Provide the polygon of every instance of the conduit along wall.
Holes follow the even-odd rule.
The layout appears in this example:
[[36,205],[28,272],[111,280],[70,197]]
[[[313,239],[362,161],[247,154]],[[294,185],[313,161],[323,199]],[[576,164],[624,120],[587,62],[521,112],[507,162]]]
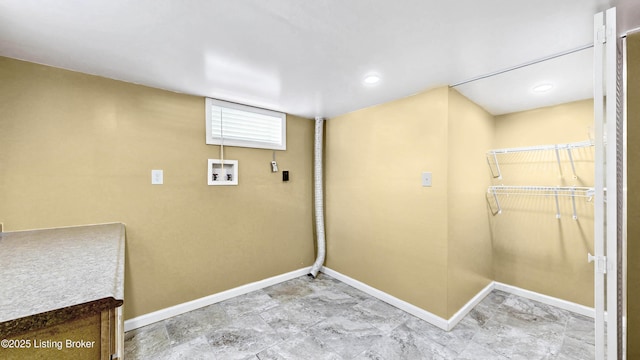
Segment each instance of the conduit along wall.
[[317,257],[313,265],[309,275],[315,278],[320,270],[324,263],[326,250],[325,241],[324,216],[323,181],[323,136],[324,118],[320,117],[315,117],[315,124],[314,151],[314,203],[316,227]]

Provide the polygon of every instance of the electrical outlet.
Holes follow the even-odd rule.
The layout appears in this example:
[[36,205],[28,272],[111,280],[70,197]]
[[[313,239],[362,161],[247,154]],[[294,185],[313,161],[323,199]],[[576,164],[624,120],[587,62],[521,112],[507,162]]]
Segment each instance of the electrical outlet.
[[151,181],[152,184],[160,185],[163,184],[163,170],[152,170],[151,175],[152,178]]
[[422,175],[422,186],[425,187],[431,187],[432,185],[432,173],[430,172],[423,172]]

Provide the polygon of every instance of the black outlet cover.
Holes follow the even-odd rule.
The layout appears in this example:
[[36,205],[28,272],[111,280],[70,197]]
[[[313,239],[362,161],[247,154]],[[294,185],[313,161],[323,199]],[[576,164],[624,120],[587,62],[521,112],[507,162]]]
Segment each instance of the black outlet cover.
[[282,172],[282,180],[286,182],[287,181],[289,181],[289,171],[285,170],[283,171]]

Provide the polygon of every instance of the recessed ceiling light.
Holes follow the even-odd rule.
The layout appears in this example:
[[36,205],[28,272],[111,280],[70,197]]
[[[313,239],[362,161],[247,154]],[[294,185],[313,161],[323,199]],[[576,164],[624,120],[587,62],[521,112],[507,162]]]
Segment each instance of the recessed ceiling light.
[[540,84],[533,87],[532,90],[533,92],[538,93],[544,93],[550,91],[554,86],[553,84],[549,83],[543,83],[545,84]]
[[381,79],[379,75],[375,74],[369,74],[365,76],[363,82],[367,85],[374,85],[380,82]]

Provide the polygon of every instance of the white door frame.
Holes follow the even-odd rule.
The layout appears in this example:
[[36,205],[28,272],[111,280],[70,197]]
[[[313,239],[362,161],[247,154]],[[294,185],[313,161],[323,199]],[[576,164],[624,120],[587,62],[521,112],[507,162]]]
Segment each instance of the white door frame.
[[618,270],[618,240],[622,238],[624,230],[619,228],[623,214],[618,208],[623,199],[618,197],[618,179],[623,177],[623,162],[618,161],[624,144],[618,141],[624,138],[624,129],[619,129],[624,123],[620,117],[623,97],[618,93],[622,77],[618,77],[618,32],[615,7],[603,13],[599,13],[594,16],[594,105],[595,161],[595,196],[596,200],[594,212],[594,256],[589,255],[589,261],[595,261],[594,271],[595,345],[597,360],[609,360],[618,359],[618,326],[620,313],[619,304],[621,297],[619,293]]

